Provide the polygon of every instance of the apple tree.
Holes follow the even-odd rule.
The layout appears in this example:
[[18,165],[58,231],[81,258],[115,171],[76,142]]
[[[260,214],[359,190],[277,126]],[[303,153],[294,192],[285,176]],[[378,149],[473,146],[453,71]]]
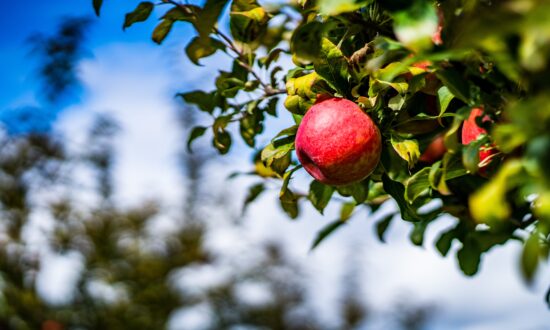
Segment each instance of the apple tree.
[[[161,45],[172,30],[184,24],[191,25],[196,32],[185,46],[185,55],[198,66],[202,59],[222,52],[231,57],[232,68],[218,71],[213,91],[193,90],[177,94],[182,100],[208,115],[203,125],[192,128],[188,144],[205,135],[211,137],[213,146],[221,154],[228,153],[235,138],[239,138],[258,152],[252,162],[253,172],[263,181],[251,187],[246,203],[252,202],[265,188],[265,180],[280,180],[280,205],[290,218],[298,217],[301,204],[310,203],[321,213],[329,203],[342,203],[341,217],[320,230],[313,247],[348,222],[359,208],[369,208],[374,215],[384,203],[393,200],[398,206],[396,212],[383,217],[375,226],[381,241],[391,221],[410,222],[412,244],[423,245],[424,231],[444,214],[457,218],[455,226],[440,234],[434,245],[444,257],[448,254],[453,242],[459,242],[456,257],[463,272],[470,276],[478,272],[481,256],[493,247],[512,241],[522,242],[521,268],[528,283],[533,279],[539,264],[548,261],[550,222],[550,5],[545,0],[513,0],[497,1],[475,0],[295,0],[290,2],[245,0],[207,0],[198,4],[163,0],[158,3],[140,2],[125,18],[123,28],[148,19],[155,8],[163,14],[152,32],[152,40]],[[378,128],[380,135],[379,161],[361,177],[345,184],[331,185],[329,180],[312,180],[308,187],[301,187],[291,180],[295,172],[305,170],[295,152],[300,123],[318,105],[339,99],[349,100]],[[290,112],[288,127],[275,135],[267,145],[257,145],[256,137],[264,131],[269,118],[280,116],[282,111]],[[336,123],[342,110],[333,105],[329,118]],[[316,141],[327,145],[353,143],[351,136],[348,141]],[[94,9],[99,16],[103,0],[93,0]],[[360,148],[369,151],[376,146],[368,139]],[[346,156],[345,152],[335,147],[330,157]],[[321,163],[323,155],[309,155],[312,163]],[[360,132],[361,127],[351,120],[349,126]],[[356,158],[342,160],[352,164]]]

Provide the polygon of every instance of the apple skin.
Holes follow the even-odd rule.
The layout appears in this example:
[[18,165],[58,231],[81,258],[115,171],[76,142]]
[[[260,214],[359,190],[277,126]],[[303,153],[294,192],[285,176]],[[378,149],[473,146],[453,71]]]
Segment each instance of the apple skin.
[[378,128],[369,116],[362,111],[358,105],[351,101],[340,98],[329,98],[315,104],[308,110],[302,120],[298,129],[295,141],[296,152],[299,160],[307,172],[317,180],[328,185],[345,185],[360,181],[370,175],[376,167],[380,159],[382,145],[381,136]]
[[[483,108],[473,108],[468,118],[464,122],[462,128],[461,136],[462,144],[466,145],[475,140],[476,140],[479,135],[488,133],[485,129],[478,126],[476,122],[476,118],[483,116]],[[489,176],[489,168],[492,161],[492,157],[498,152],[494,145],[486,145],[480,147],[479,156],[480,165],[478,173],[482,176],[487,177]],[[486,115],[482,118],[482,122],[489,122],[492,120]]]
[[428,164],[432,164],[437,161],[441,159],[447,150],[444,143],[444,135],[439,135],[433,139],[424,151],[419,158],[420,162]]

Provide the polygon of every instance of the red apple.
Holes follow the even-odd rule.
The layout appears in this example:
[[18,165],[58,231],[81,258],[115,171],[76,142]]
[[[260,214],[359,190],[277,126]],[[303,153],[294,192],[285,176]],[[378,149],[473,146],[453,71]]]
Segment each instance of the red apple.
[[[488,133],[485,129],[477,125],[476,118],[481,117],[483,115],[482,122],[491,122],[491,119],[486,114],[484,117],[482,108],[473,108],[468,118],[464,122],[462,129],[462,144],[466,145],[473,141],[477,139],[479,135]],[[488,168],[495,154],[499,153],[498,152],[495,146],[491,144],[480,146],[479,157],[479,174],[483,176],[488,176]]]
[[358,105],[351,101],[340,98],[330,98],[315,104],[306,112],[298,129],[295,142],[297,155],[299,160],[308,173],[320,182],[331,185],[344,185],[360,181],[367,177],[376,167],[380,159],[381,149],[381,136],[378,128],[369,116],[362,111]]
[[446,148],[444,143],[444,139],[443,135],[439,135],[433,139],[424,151],[419,158],[419,161],[428,164],[432,164],[442,158],[446,151]]

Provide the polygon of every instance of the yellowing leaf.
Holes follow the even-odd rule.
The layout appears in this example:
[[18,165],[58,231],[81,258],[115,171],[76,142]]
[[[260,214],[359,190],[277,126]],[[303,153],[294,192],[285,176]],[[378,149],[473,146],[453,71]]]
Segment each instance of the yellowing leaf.
[[368,1],[343,0],[342,0],[318,0],[319,10],[320,13],[326,15],[337,15],[341,13],[353,11],[358,9],[372,2],[372,0]]
[[391,138],[391,142],[392,146],[398,155],[403,159],[408,162],[410,169],[417,161],[420,156],[420,152],[419,148],[418,141],[413,139],[404,139],[394,134]]
[[504,165],[493,179],[486,184],[480,189],[470,196],[469,201],[470,210],[473,217],[477,222],[492,224],[508,219],[511,213],[511,209],[506,200],[506,193],[515,187],[522,176],[520,175],[523,170],[523,164],[518,160],[511,160],[504,164]]

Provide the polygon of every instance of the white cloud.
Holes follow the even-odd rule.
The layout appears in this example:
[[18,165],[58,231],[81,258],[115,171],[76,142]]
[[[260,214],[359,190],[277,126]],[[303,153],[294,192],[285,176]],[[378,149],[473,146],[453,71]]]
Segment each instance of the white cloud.
[[180,184],[176,153],[180,149],[182,139],[174,113],[173,92],[171,71],[163,65],[162,53],[149,46],[138,44],[122,45],[116,44],[95,50],[95,57],[83,62],[81,66],[81,77],[85,92],[82,102],[65,113],[59,125],[70,139],[83,142],[83,136],[92,116],[92,112],[111,114],[122,124],[123,130],[114,142],[117,149],[115,171],[115,177],[118,199],[123,202],[145,198],[155,198],[172,203],[176,202],[182,191]]
[[75,253],[62,256],[51,253],[43,253],[41,260],[41,270],[38,275],[37,280],[37,291],[46,301],[52,304],[65,304],[70,302],[83,266],[81,256]]

